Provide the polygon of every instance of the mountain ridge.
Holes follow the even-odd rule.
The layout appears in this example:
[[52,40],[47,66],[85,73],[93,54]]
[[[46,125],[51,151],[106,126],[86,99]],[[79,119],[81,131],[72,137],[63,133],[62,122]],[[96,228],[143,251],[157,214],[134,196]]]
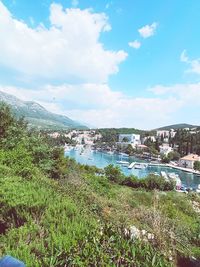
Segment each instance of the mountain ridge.
[[88,127],[67,117],[68,116],[56,114],[47,110],[41,105],[36,102],[32,101],[25,101],[21,100],[15,96],[4,92],[0,91],[0,102],[4,102],[9,105],[14,113],[18,118],[23,117],[25,118],[29,125],[29,127],[32,127],[41,129],[64,130],[76,128],[79,129],[87,129]]

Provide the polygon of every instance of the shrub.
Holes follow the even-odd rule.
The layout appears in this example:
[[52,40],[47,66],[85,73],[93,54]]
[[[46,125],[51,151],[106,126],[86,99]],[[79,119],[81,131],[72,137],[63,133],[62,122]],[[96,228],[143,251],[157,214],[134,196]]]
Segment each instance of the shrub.
[[122,173],[119,167],[117,165],[115,168],[115,166],[111,164],[106,167],[104,169],[106,177],[111,181],[117,183],[121,183],[125,176]]
[[124,179],[124,180],[121,185],[125,185],[134,188],[143,188],[147,190],[153,190],[155,189],[163,191],[169,191],[174,189],[174,185],[173,182],[169,182],[164,180],[165,179],[161,177],[156,175],[150,175],[145,178],[141,179],[139,179],[134,176],[130,176]]

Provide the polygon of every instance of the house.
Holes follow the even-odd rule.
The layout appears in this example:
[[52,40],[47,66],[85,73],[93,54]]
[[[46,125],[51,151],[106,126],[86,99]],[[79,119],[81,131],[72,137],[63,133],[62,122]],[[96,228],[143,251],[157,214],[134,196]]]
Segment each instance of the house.
[[169,137],[169,135],[170,131],[166,130],[159,130],[156,132],[156,136],[159,138],[163,137],[164,138]]
[[171,152],[173,151],[173,148],[168,145],[170,144],[164,144],[166,143],[162,144],[163,145],[159,146],[160,152],[161,155],[165,155],[166,156]]
[[148,146],[141,144],[137,145],[136,144],[136,149],[139,150],[148,150]]
[[134,148],[136,145],[140,145],[141,144],[140,135],[136,134],[120,134],[119,137],[119,142],[117,143],[125,145],[131,144]]
[[193,169],[194,167],[194,162],[196,161],[200,161],[200,156],[199,156],[196,154],[191,154],[187,155],[183,157],[179,160],[178,165],[181,167]]
[[168,137],[174,138],[176,134],[176,131],[173,129],[169,129],[171,130],[159,130],[156,132],[156,136],[159,138],[162,138],[167,140],[170,138]]
[[151,142],[156,142],[156,140],[155,136],[147,136],[143,138],[142,141],[143,145],[147,140],[153,141]]

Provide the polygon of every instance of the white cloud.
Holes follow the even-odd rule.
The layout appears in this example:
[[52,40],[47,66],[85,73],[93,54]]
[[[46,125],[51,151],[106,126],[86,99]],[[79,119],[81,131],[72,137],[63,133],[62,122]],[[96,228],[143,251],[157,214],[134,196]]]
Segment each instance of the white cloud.
[[72,5],[73,7],[77,7],[79,5],[79,1],[77,0],[72,0]]
[[135,49],[139,49],[141,46],[141,42],[137,41],[139,40],[134,40],[136,41],[130,42],[128,43],[130,47],[134,48]]
[[188,64],[189,65],[189,69],[186,71],[189,72],[199,74],[200,74],[200,58],[192,60],[190,60],[186,53],[186,50],[182,50],[184,51],[182,52],[180,58],[181,62],[184,62]]
[[47,85],[35,90],[11,87],[0,86],[0,91],[2,91],[13,94],[24,100],[35,100],[51,111],[69,116],[73,119],[81,121],[100,127],[134,127],[144,129],[148,129],[155,128],[161,125],[183,122],[198,124],[200,113],[200,83],[188,84],[177,84],[169,86],[158,85],[148,89],[153,94],[148,97],[130,97],[120,92],[114,91],[106,84],[94,84],[89,83],[76,85],[66,84],[57,86]]
[[146,38],[150,37],[154,35],[158,25],[155,21],[154,23],[153,23],[150,25],[146,25],[139,29],[138,31],[140,35],[144,38]]
[[[149,91],[153,92],[154,94],[158,96],[162,96],[167,97],[165,96],[175,97],[182,102],[184,106],[195,106],[195,104],[198,108],[200,104],[200,83],[191,83],[187,84],[177,84],[170,86],[168,86],[158,85],[154,87],[149,89]],[[199,111],[199,116],[200,114],[200,109]]]
[[181,62],[188,62],[189,60],[186,54],[186,50],[182,50],[184,51],[182,52],[180,58]]
[[171,122],[172,114],[178,110],[183,104],[180,100],[173,96],[168,97],[165,99],[158,97],[154,94],[151,98],[139,97],[141,98],[128,97],[122,93],[113,91],[111,89],[107,84],[92,84],[72,85],[62,84],[64,85],[56,86],[48,85],[36,90],[31,90],[9,87],[0,87],[1,90],[8,92],[26,100],[34,100],[45,106],[46,108],[58,113],[66,115],[76,120],[82,121],[100,127],[134,127],[150,129],[158,126],[162,124]]
[[105,7],[105,9],[109,9],[113,4],[113,2],[111,1],[107,3]]
[[118,72],[118,67],[120,63],[126,59],[127,55],[124,51],[110,51],[105,49],[99,40],[101,33],[111,30],[107,16],[103,13],[94,13],[88,9],[84,10],[76,9],[64,9],[61,5],[53,3],[50,7],[50,20],[51,26],[47,28],[41,24],[38,28],[29,28],[27,24],[19,20],[13,18],[11,14],[0,0],[0,65],[16,70],[20,73],[39,78],[61,79],[66,81],[71,80],[78,80],[86,82],[106,82],[109,76]]

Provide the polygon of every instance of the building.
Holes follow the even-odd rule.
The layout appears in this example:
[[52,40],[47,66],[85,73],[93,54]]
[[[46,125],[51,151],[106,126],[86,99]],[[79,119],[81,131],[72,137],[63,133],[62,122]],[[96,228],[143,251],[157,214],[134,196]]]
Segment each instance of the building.
[[126,145],[130,144],[135,147],[136,146],[141,144],[140,135],[136,134],[120,134],[119,137],[119,141],[118,143]]
[[193,169],[194,167],[194,162],[196,161],[200,161],[200,156],[199,156],[195,154],[191,154],[187,155],[181,158],[179,161],[178,165],[181,167]]
[[159,130],[156,132],[156,136],[159,138],[163,137],[164,138],[169,137],[169,135],[170,131],[166,130]]
[[140,151],[144,150],[148,150],[148,146],[141,144],[137,145],[136,144],[136,149],[138,150],[142,150]]
[[159,146],[160,152],[161,155],[165,155],[166,156],[171,152],[173,151],[173,148],[168,145],[170,144],[161,144],[163,145]]
[[177,132],[173,129],[169,129],[171,130],[159,130],[156,132],[156,136],[159,138],[163,137],[164,139],[167,138],[168,140],[169,137],[174,138],[176,133]]

